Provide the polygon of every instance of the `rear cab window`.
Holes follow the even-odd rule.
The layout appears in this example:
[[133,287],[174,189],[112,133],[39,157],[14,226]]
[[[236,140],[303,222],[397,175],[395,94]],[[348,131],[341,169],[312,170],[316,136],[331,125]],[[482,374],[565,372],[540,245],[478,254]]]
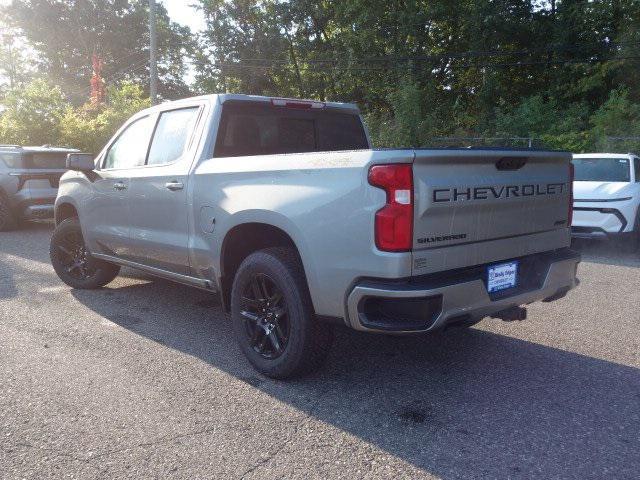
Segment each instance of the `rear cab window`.
[[260,102],[230,101],[223,104],[222,115],[214,153],[214,157],[230,157],[313,152],[368,149],[369,145],[359,115],[331,108],[314,109],[304,109],[278,106]]

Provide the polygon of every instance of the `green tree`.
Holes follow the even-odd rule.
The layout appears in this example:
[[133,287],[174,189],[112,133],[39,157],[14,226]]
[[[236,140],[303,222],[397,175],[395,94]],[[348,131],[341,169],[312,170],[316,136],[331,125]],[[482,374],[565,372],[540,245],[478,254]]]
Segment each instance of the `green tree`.
[[593,142],[592,137],[588,131],[588,109],[585,104],[577,103],[573,104],[568,107],[561,107],[558,101],[554,99],[545,100],[542,95],[535,95],[527,98],[521,103],[506,111],[498,107],[496,117],[496,127],[497,135],[507,137],[532,137],[542,141],[542,147],[562,149],[579,152],[593,148]]
[[140,86],[129,82],[125,82],[118,86],[112,86],[108,88],[106,104],[94,108],[89,104],[79,107],[68,106],[61,118],[60,140],[62,144],[71,146],[88,153],[98,154],[106,143],[127,119],[139,111],[150,106],[150,101]]
[[596,139],[598,148],[602,150],[616,150],[626,152],[632,150],[640,151],[640,140],[620,141],[613,141],[610,137],[640,137],[640,103],[634,103],[630,98],[629,91],[623,88],[619,88],[612,91],[607,100],[593,115],[591,119],[593,135]]
[[23,87],[16,87],[8,92],[3,100],[4,110],[0,115],[0,143],[7,143],[27,145],[57,144],[60,139],[60,120],[67,106],[62,91],[58,88],[41,79],[37,79]]
[[640,94],[636,49],[640,46],[640,3],[636,0],[605,0],[597,3],[580,0],[464,0],[456,3],[446,0],[327,0],[320,2],[309,0],[199,0],[199,5],[207,21],[197,64],[199,90],[206,92],[224,91],[297,96],[357,102],[367,115],[374,138],[385,146],[403,141],[429,144],[429,135],[494,136],[498,133],[526,132],[543,138],[550,147],[591,148],[588,117],[606,101],[611,90],[619,85],[627,86],[634,102]]
[[[39,68],[52,81],[62,86],[65,92],[77,103],[83,102],[89,95],[89,83],[92,73],[92,55],[97,54],[104,62],[103,78],[109,83],[126,80],[148,86],[149,37],[148,32],[148,2],[144,0],[15,0],[2,10],[9,22],[21,32],[30,46],[38,52]],[[184,80],[187,67],[185,59],[193,49],[189,29],[170,21],[164,7],[159,3],[157,8],[160,93],[165,99],[186,96],[190,92]]]

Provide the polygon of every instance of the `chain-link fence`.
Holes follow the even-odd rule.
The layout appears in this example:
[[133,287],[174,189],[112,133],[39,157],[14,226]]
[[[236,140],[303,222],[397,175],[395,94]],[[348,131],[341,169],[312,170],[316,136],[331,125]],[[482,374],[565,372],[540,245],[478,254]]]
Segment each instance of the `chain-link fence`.
[[640,154],[640,136],[631,136],[621,137],[607,136],[605,141],[606,149],[605,147],[606,152],[611,153],[629,153],[633,152],[639,154]]

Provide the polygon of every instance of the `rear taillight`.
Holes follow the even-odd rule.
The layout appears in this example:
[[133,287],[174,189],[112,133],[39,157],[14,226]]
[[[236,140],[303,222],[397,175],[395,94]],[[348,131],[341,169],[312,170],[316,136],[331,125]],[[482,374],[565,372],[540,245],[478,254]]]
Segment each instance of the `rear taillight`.
[[375,213],[375,241],[377,248],[383,251],[398,252],[411,250],[412,246],[413,210],[413,187],[412,168],[411,164],[390,164],[386,165],[377,165],[370,168],[368,178],[371,185],[386,190],[386,205]]
[[574,198],[573,194],[574,174],[574,164],[569,162],[569,198],[568,221],[568,225],[570,228],[572,224],[573,214],[573,208]]

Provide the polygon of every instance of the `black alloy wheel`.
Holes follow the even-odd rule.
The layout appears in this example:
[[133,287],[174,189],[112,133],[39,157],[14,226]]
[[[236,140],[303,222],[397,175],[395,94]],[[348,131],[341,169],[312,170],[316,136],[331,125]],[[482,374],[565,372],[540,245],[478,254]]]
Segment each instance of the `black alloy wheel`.
[[242,304],[240,314],[245,320],[245,333],[252,349],[262,357],[271,360],[280,357],[286,349],[290,334],[290,326],[286,302],[283,294],[275,282],[267,275],[263,273],[254,273],[246,287],[241,300]]
[[284,379],[295,377],[315,370],[322,364],[328,353],[333,339],[333,330],[331,326],[318,320],[314,312],[302,264],[296,250],[284,247],[273,247],[251,253],[242,262],[234,276],[230,302],[234,334],[242,351],[249,361],[258,371],[271,378]]
[[51,239],[50,248],[50,257],[53,268],[60,279],[72,288],[81,289],[92,289],[99,288],[110,282],[118,275],[120,268],[116,265],[97,259],[91,255],[85,244],[79,221],[75,216],[64,220],[56,226]]
[[55,246],[59,263],[69,276],[78,280],[83,280],[94,276],[96,272],[96,267],[91,260],[85,246],[84,241],[80,233],[75,230],[66,234],[63,238],[59,240]]

